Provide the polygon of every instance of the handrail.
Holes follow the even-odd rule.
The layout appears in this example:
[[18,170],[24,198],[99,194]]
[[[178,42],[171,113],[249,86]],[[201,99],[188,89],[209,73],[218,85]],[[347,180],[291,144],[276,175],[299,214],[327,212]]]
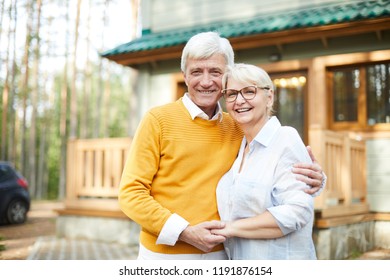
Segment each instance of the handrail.
[[[351,214],[368,213],[366,182],[366,153],[365,142],[353,139],[346,133],[317,129],[311,129],[309,133],[311,146],[318,161],[321,165],[328,178],[325,190],[315,200],[315,208],[322,218],[327,217],[334,217]],[[103,139],[77,139],[68,141],[67,180],[67,194],[65,206],[101,210],[116,210],[120,212],[117,201],[118,187],[128,150],[131,144],[131,138],[107,138]]]
[[316,129],[310,130],[310,141],[314,154],[319,155],[318,160],[328,177],[326,187],[322,194],[316,198],[315,203],[316,210],[321,212],[321,217],[329,217],[342,216],[347,214],[368,213],[366,182],[366,151],[365,142],[351,138],[347,133]]
[[[102,139],[77,139],[68,141],[67,166],[67,192],[65,205],[78,205],[81,207],[80,203],[92,208],[96,206],[99,210],[106,205],[105,201],[113,205],[117,205],[118,186],[129,148],[131,144],[131,138],[106,138]],[[110,206],[111,210],[119,208],[114,206]]]

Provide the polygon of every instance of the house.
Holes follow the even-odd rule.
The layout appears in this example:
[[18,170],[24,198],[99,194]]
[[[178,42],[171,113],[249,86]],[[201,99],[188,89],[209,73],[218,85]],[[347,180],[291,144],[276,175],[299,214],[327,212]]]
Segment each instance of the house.
[[[375,247],[390,248],[390,161],[390,0],[369,1],[353,0],[323,0],[311,1],[289,0],[241,0],[239,4],[231,0],[200,1],[190,0],[183,1],[143,0],[141,4],[142,36],[134,40],[104,52],[102,56],[118,63],[138,70],[135,123],[139,121],[149,108],[176,100],[182,96],[186,89],[180,70],[180,57],[183,46],[192,35],[204,31],[217,31],[232,42],[237,61],[259,65],[269,73],[276,87],[276,114],[283,124],[295,126],[305,143],[312,146],[315,154],[328,176],[327,190],[316,201],[316,219],[314,235],[319,259],[343,259],[355,251],[366,251]],[[71,192],[68,198],[70,214],[72,207],[72,199],[80,200]],[[109,208],[113,213],[117,211],[114,200]],[[119,152],[122,162],[125,155],[125,149]],[[76,181],[73,188],[78,186]]]

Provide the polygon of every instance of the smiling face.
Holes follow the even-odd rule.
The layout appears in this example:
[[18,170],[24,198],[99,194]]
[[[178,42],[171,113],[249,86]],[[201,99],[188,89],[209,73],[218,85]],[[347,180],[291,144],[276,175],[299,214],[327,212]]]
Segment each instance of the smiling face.
[[187,66],[184,74],[184,78],[187,86],[189,95],[191,100],[211,118],[214,114],[217,106],[217,103],[221,96],[222,82],[221,80],[226,66],[226,62],[224,56],[220,54],[216,54],[206,59],[201,59],[187,58]]
[[[229,113],[244,130],[249,129],[257,133],[263,126],[268,119],[270,115],[270,108],[272,107],[273,99],[273,94],[271,89],[268,90],[266,89],[257,88],[257,92],[254,98],[250,100],[245,100],[241,94],[238,94],[237,99],[233,102],[226,102],[226,108]],[[240,90],[245,87],[254,85],[254,83],[250,83],[241,81],[237,81],[230,77],[227,82],[227,88],[229,89]]]

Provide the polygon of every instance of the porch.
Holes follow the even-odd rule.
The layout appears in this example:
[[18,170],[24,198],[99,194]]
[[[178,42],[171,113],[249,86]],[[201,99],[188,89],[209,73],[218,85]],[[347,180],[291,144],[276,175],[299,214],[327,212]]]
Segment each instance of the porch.
[[[366,149],[365,142],[352,139],[349,134],[317,129],[312,129],[309,134],[311,146],[318,160],[328,177],[326,188],[320,196],[315,199],[315,226],[313,236],[317,249],[318,259],[340,259],[348,257],[354,251],[364,252],[375,248],[375,224],[377,220],[390,221],[390,214],[380,214],[370,213],[367,197],[366,172]],[[77,139],[68,141],[67,192],[64,209],[59,210],[59,217],[57,221],[57,231],[60,236],[110,240],[130,244],[137,243],[139,226],[128,219],[120,210],[117,201],[118,186],[123,168],[131,142],[131,138],[111,138],[109,139]]]

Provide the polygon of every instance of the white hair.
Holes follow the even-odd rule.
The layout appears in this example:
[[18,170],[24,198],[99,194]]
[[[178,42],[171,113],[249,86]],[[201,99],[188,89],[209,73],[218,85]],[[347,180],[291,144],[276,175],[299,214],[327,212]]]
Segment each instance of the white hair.
[[187,58],[201,59],[205,59],[209,58],[215,54],[221,54],[225,57],[226,65],[234,65],[234,53],[232,47],[230,43],[227,39],[222,37],[216,32],[203,32],[195,35],[189,39],[183,50],[181,58],[181,69],[184,73],[186,69]]

